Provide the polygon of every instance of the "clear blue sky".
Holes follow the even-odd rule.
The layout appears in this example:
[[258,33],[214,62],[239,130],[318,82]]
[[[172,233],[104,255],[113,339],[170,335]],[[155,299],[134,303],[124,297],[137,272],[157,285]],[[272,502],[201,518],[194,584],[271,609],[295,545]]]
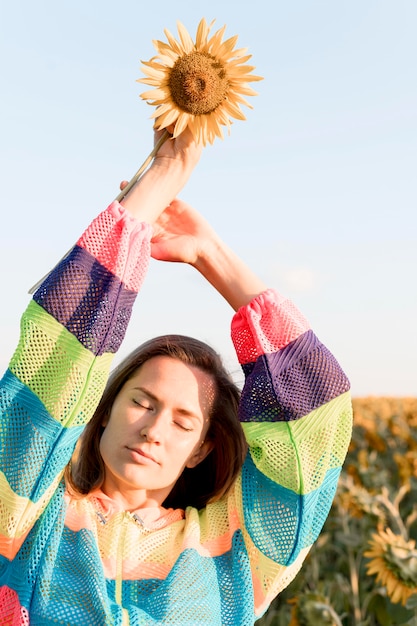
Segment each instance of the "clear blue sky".
[[[227,36],[239,34],[239,46],[250,48],[257,73],[264,76],[245,122],[235,122],[230,136],[208,148],[182,197],[202,210],[224,237],[270,284],[291,297],[306,314],[320,338],[334,351],[352,380],[353,395],[416,395],[417,391],[417,174],[417,37],[417,3],[413,0],[312,0],[209,1],[143,2],[127,0],[18,0],[0,3],[1,112],[0,161],[2,201],[0,236],[2,303],[0,314],[0,369],[4,371],[18,337],[19,317],[28,300],[27,290],[68,249],[93,216],[117,196],[119,180],[130,177],[148,154],[152,144],[151,110],[139,97],[140,60],[153,56],[152,39],[163,39],[164,26],[176,33],[176,20],[181,20],[193,35],[201,17],[227,25]],[[220,350],[233,371],[237,370],[229,337],[229,309],[190,268],[153,263],[141,301],[137,303],[122,355],[147,337],[166,332],[184,332],[207,340]]]

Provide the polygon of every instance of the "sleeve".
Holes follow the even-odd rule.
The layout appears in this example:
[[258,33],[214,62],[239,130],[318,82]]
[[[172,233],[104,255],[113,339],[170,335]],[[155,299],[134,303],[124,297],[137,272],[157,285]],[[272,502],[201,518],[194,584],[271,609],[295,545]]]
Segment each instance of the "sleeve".
[[269,289],[237,312],[232,323],[232,337],[245,377],[240,406],[240,418],[249,446],[249,451],[241,476],[241,514],[247,552],[250,558],[255,598],[255,611],[259,617],[277,594],[291,582],[320,532],[331,507],[341,469],[351,437],[352,415],[349,382],[335,358],[313,333],[306,320],[291,302]]
[[71,251],[49,275],[35,293],[22,318],[20,341],[0,385],[0,553],[10,558],[30,528],[43,511],[58,486],[84,425],[91,417],[103,392],[112,358],[122,342],[135,298],[145,276],[149,262],[151,227],[133,219],[120,204],[114,202],[93,221]]

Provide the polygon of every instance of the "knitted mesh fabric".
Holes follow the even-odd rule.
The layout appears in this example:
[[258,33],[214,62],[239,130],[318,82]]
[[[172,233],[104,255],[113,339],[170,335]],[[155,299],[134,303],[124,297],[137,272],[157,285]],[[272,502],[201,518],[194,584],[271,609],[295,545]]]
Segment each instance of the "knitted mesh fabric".
[[115,203],[95,220],[71,252],[38,289],[23,319],[20,343],[0,386],[0,490],[0,623],[27,626],[29,618],[37,625],[101,625],[251,626],[266,608],[273,597],[293,579],[322,526],[329,509],[350,436],[351,415],[347,379],[328,350],[316,338],[303,317],[292,304],[270,289],[235,314],[231,334],[246,377],[240,405],[240,416],[250,448],[244,467],[227,496],[199,511],[189,508],[184,517],[176,515],[150,530],[140,524],[129,512],[117,512],[106,520],[95,507],[93,495],[71,499],[61,478],[84,423],[91,417],[103,390],[112,356],[123,338],[136,290],[140,287],[149,262],[150,228],[133,220]]
[[0,610],[1,624],[8,626],[29,626],[30,624],[29,612],[23,607],[21,607],[17,593],[13,590],[4,586],[3,588],[0,588]]
[[[102,354],[106,352],[117,352],[125,332],[136,293],[120,288],[120,280],[111,274],[81,249],[75,246],[66,262],[58,267],[54,274],[49,277],[35,295],[34,300],[54,317],[88,349],[95,354]],[[95,314],[93,319],[86,313],[94,309]]]
[[145,223],[138,223],[118,202],[113,202],[107,209],[100,214],[86,230],[77,242],[80,247],[88,251],[97,262],[116,276],[122,279],[126,288],[130,291],[138,292],[146,275],[150,253],[150,239],[152,231],[151,226]]

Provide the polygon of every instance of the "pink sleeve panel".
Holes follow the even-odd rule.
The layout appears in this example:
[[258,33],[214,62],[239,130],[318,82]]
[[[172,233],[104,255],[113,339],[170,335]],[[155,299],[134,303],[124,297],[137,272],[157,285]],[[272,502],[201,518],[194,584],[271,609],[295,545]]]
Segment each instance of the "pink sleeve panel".
[[293,303],[273,289],[269,289],[253,299],[247,306],[240,308],[233,317],[232,323],[231,334],[240,365],[255,362],[260,355],[274,353],[283,348],[310,329],[309,323]]
[[[152,228],[149,224],[137,221],[122,205],[115,201],[106,210],[100,213],[79,239],[76,244],[88,252],[102,265],[113,274],[122,280],[126,287],[134,292],[138,292],[146,275],[147,265],[143,265],[143,258],[150,258],[150,241],[152,234]],[[143,254],[139,253],[139,249],[144,249]]]

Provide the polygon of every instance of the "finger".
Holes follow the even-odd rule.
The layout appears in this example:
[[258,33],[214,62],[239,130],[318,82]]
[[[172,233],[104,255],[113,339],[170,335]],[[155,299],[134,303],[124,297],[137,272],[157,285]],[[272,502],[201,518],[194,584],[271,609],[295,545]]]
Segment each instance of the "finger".
[[121,191],[122,190],[128,185],[128,181],[124,180],[120,183],[119,187]]
[[174,125],[172,125],[166,128],[158,129],[154,128],[154,144],[156,145],[166,132],[168,132],[168,134],[172,136],[174,129]]

